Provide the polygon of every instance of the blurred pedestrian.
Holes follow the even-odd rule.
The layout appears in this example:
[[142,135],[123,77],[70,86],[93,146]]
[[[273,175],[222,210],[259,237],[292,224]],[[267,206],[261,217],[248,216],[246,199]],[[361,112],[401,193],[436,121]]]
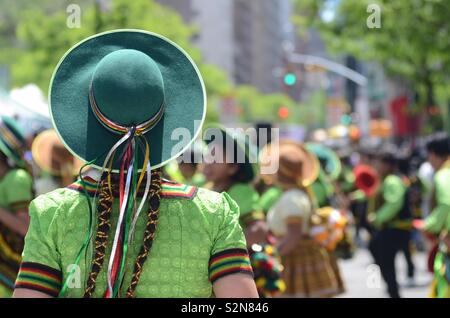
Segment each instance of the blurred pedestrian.
[[446,136],[437,136],[427,143],[428,161],[432,166],[435,172],[434,177],[434,181],[432,186],[431,211],[430,215],[426,217],[424,225],[422,229],[427,233],[429,238],[434,242],[434,246],[429,256],[429,265],[434,272],[435,276],[432,286],[432,296],[450,298],[450,289],[449,285],[450,279],[450,263],[449,248],[450,238],[448,232],[450,229],[450,197],[449,193],[450,185],[450,151],[449,138]]
[[24,238],[29,226],[28,207],[29,202],[33,199],[33,181],[31,176],[27,170],[23,155],[26,149],[25,142],[25,138],[21,128],[16,121],[11,118],[2,116],[0,119],[0,297],[11,297],[21,260],[21,256],[24,244]]
[[35,179],[35,187],[36,195],[44,194],[59,188],[68,186],[74,182],[81,168],[84,164],[82,161],[75,157],[64,147],[55,130],[51,129],[41,132],[34,140],[32,146],[32,157],[35,164],[39,170],[36,174]]

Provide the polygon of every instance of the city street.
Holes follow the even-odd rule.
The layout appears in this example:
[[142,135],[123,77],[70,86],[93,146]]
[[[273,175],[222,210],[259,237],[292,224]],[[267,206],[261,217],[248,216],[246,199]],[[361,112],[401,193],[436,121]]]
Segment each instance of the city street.
[[[203,298],[236,299],[234,312],[256,312],[256,303],[238,299],[313,298],[339,294],[337,298],[450,298],[450,0],[320,0],[0,0],[0,298],[187,298],[190,304],[181,312],[201,312]],[[367,306],[364,313],[371,313],[373,306]]]
[[[338,296],[346,298],[380,298],[387,297],[385,290],[385,285],[380,276],[376,266],[372,264],[372,259],[367,249],[359,249],[351,260],[340,260],[340,266],[343,278],[347,290],[345,294]],[[427,272],[426,265],[427,253],[417,252],[413,256],[413,260],[416,267],[415,287],[404,287],[407,281],[406,274],[406,263],[402,254],[398,254],[396,260],[398,279],[401,287],[400,292],[402,297],[407,298],[424,298],[428,297],[430,283],[432,278],[431,274]],[[381,284],[377,283],[381,280]]]

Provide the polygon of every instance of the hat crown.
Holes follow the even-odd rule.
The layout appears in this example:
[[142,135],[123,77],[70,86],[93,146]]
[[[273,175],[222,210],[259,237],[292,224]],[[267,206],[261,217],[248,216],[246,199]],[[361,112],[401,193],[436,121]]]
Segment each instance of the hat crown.
[[288,146],[281,149],[280,152],[279,164],[280,168],[279,173],[289,176],[293,180],[297,180],[303,177],[302,174],[303,163],[305,159],[303,153],[296,147],[292,147]]
[[154,116],[160,109],[164,101],[164,84],[161,72],[156,62],[148,55],[139,51],[131,49],[121,49],[113,52],[103,57],[96,67],[92,79],[92,87],[96,104],[102,113],[110,120],[118,124],[129,127],[135,125],[136,126]]

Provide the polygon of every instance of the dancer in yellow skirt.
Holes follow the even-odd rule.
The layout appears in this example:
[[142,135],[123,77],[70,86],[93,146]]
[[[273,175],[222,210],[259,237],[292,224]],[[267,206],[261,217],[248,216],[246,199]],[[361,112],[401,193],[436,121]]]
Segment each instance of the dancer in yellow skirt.
[[283,194],[277,203],[269,210],[267,218],[269,228],[277,238],[277,246],[282,259],[282,263],[284,267],[283,277],[286,283],[285,297],[329,297],[335,295],[339,292],[339,284],[329,254],[326,249],[317,243],[310,235],[310,222],[313,212],[313,204],[307,189],[317,177],[319,166],[317,159],[301,145],[290,141],[280,142],[279,149],[279,168],[276,177],[277,182],[283,190]]

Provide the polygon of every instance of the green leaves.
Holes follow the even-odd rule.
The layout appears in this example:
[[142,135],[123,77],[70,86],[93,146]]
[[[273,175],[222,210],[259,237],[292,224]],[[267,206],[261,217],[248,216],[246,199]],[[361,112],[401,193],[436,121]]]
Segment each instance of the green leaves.
[[[332,1],[293,0],[297,16],[304,17],[295,19],[299,28],[316,27],[332,53],[349,54],[363,60],[379,62],[388,74],[402,78],[407,82],[412,84],[412,88],[421,95],[422,106],[431,106],[432,100],[423,97],[433,95],[436,87],[449,86],[450,62],[450,1],[442,0],[416,0],[402,1],[380,0],[342,0],[338,2]],[[381,28],[368,28],[366,22],[371,13],[367,11],[367,6],[377,4],[381,11]],[[331,2],[338,3],[333,21],[322,21],[319,13]],[[445,101],[445,97],[441,95],[439,99]],[[305,24],[298,21],[309,21]],[[301,29],[300,34],[305,32]]]

